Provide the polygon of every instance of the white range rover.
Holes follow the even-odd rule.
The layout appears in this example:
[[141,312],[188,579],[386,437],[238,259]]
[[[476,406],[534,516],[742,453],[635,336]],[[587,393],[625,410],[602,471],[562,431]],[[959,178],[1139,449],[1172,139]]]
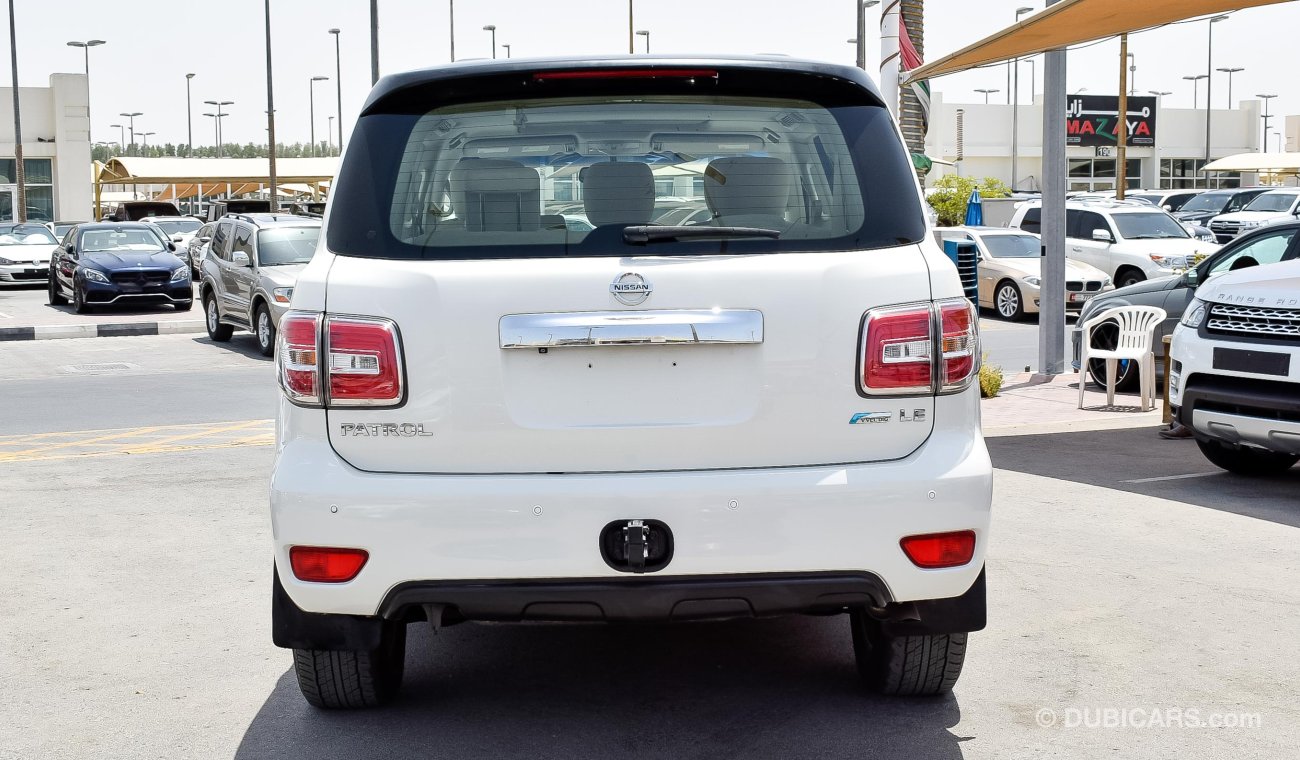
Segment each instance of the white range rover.
[[1204,455],[1215,465],[1238,474],[1263,475],[1283,473],[1300,461],[1300,258],[1251,268],[1221,274],[1201,285],[1173,335],[1170,398],[1181,424],[1191,429]]
[[[377,84],[359,118],[330,199],[318,253],[300,276],[280,329],[277,360],[282,396],[271,496],[275,559],[273,641],[293,650],[301,690],[312,705],[346,709],[384,703],[400,686],[408,623],[446,625],[467,621],[666,621],[848,612],[861,677],[886,694],[932,695],[952,689],[963,664],[967,633],[985,626],[984,560],[990,519],[991,465],[979,428],[978,323],[954,268],[928,235],[923,202],[898,129],[870,81],[858,69],[779,58],[636,58],[474,62],[387,77]],[[683,198],[709,213],[695,225],[655,224],[657,197]],[[593,228],[565,223],[580,213]]]

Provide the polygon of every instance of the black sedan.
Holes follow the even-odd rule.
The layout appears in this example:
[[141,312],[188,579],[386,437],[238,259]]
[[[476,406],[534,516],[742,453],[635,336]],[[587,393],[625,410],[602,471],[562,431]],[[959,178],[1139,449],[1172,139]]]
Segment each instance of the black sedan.
[[[1078,370],[1082,324],[1109,309],[1122,306],[1134,305],[1159,307],[1167,312],[1167,319],[1156,328],[1153,346],[1159,369],[1165,352],[1163,337],[1172,333],[1192,299],[1198,286],[1210,278],[1226,272],[1300,258],[1300,222],[1287,221],[1256,229],[1237,238],[1183,274],[1151,279],[1097,296],[1086,305],[1079,317],[1073,332],[1074,366]],[[1138,386],[1138,374],[1135,362],[1121,361],[1119,366],[1116,384],[1120,390],[1132,390]],[[1102,323],[1093,332],[1093,346],[1097,348],[1113,348],[1116,337],[1115,327]],[[1105,384],[1105,360],[1091,360],[1089,370],[1098,383]]]
[[52,305],[64,305],[71,299],[77,313],[85,313],[97,305],[126,304],[170,304],[180,311],[192,309],[193,295],[189,265],[176,256],[174,244],[161,238],[151,225],[129,222],[83,223],[73,229],[50,258],[49,301]]

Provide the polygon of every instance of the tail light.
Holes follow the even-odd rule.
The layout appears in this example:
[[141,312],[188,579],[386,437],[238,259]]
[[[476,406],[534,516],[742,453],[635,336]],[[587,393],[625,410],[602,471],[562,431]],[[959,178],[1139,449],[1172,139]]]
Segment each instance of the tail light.
[[[930,303],[872,309],[865,315],[860,360],[860,391],[867,395],[913,395],[957,392],[966,388],[978,370],[978,324],[972,304],[964,298]],[[938,353],[934,349],[936,343],[941,347]]]
[[286,395],[293,403],[304,406],[347,407],[365,406],[380,407],[400,405],[404,398],[404,371],[399,337],[395,323],[381,318],[329,316],[290,310],[281,320],[277,355],[280,383]]
[[972,530],[912,536],[901,539],[900,546],[909,559],[918,567],[925,569],[937,569],[961,566],[970,562],[973,556],[976,543],[976,535]]
[[298,580],[325,583],[341,583],[350,581],[356,577],[368,560],[368,552],[362,549],[302,546],[290,547],[290,561],[294,575]]

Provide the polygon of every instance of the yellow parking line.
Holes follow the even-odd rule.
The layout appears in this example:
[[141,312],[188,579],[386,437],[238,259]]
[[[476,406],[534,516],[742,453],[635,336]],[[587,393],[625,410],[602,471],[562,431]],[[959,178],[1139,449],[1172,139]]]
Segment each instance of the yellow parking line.
[[[141,454],[243,446],[269,445],[273,443],[272,419],[231,422],[152,426],[131,429],[31,434],[0,442],[0,462],[30,461],[116,454]],[[259,431],[259,425],[269,429]]]
[[123,431],[118,431],[110,435],[89,439],[75,440],[23,451],[7,452],[6,456],[14,456],[31,455],[58,449],[104,442],[125,438],[134,437],[161,429],[167,426],[154,426],[150,427]]
[[[142,449],[131,449],[132,452],[160,447],[164,447],[173,442],[246,429],[264,421],[258,420],[253,420],[223,427],[206,429],[169,437],[145,443]],[[120,446],[131,446],[136,444],[116,444]]]

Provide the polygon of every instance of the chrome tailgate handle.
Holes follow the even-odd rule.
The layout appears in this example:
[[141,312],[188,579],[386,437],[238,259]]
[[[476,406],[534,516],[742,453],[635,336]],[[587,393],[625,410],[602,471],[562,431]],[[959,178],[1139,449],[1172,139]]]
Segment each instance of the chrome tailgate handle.
[[506,315],[499,322],[500,347],[504,349],[522,349],[607,346],[658,345],[758,344],[763,342],[763,314],[758,310],[710,309],[706,310],[605,311]]

